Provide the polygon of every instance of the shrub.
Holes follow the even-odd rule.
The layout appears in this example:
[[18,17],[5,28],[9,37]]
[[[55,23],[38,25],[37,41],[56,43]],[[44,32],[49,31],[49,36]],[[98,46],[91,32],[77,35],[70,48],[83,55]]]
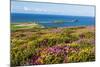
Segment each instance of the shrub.
[[32,55],[36,53],[35,52],[34,46],[28,46],[27,48],[23,49],[21,48],[23,47],[15,48],[17,49],[13,48],[11,50],[11,65],[14,66],[12,65],[17,66],[24,65],[29,58],[31,58]]
[[94,33],[92,32],[85,32],[79,35],[81,36],[79,37],[84,38],[88,38],[86,39],[90,38],[94,38]]
[[87,48],[85,49],[84,49],[79,52],[75,53],[75,52],[70,54],[68,57],[68,62],[81,62],[94,61],[95,57],[95,54],[90,52],[93,50]]

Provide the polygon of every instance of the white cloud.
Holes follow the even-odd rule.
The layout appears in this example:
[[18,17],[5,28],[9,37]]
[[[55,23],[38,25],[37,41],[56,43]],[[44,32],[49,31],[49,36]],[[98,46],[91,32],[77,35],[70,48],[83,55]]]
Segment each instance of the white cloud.
[[24,7],[25,12],[26,11],[31,10],[27,7]]

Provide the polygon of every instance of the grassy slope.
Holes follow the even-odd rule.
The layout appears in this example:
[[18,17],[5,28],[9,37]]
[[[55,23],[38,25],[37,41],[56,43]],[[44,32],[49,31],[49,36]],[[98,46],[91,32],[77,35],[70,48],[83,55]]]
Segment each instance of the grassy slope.
[[24,24],[20,23],[18,24],[11,24],[11,30],[14,31],[22,29],[26,29],[37,28],[43,27],[43,26],[33,23],[22,23]]

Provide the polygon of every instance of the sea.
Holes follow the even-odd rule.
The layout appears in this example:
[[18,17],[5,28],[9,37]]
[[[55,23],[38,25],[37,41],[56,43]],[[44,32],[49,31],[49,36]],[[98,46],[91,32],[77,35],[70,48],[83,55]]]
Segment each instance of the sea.
[[[78,26],[91,26],[95,25],[95,17],[83,16],[73,16],[59,15],[54,15],[40,14],[31,14],[17,13],[11,13],[11,23],[31,23],[29,22],[33,23],[34,23],[34,22],[39,24],[45,27],[63,27]],[[75,22],[69,22],[73,20],[78,20]],[[56,23],[54,22],[59,22],[60,21],[63,23]]]

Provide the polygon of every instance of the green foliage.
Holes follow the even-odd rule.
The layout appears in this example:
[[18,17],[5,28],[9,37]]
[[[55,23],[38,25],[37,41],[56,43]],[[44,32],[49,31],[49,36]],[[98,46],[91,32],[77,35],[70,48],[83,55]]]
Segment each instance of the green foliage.
[[95,55],[92,51],[92,48],[87,48],[80,50],[80,51],[75,53],[74,51],[74,53],[70,53],[68,57],[68,62],[80,62],[93,61],[95,60]]
[[35,54],[34,50],[35,52],[34,46],[27,46],[29,47],[22,46],[24,47],[14,48],[11,50],[11,65],[16,65],[16,66],[20,65],[24,65],[29,58],[31,58],[31,56]]
[[80,37],[85,38],[89,38],[87,39],[91,38],[94,38],[94,34],[95,36],[94,32],[85,32],[81,34],[80,33]]
[[47,55],[44,59],[44,61],[43,59],[44,64],[54,64],[63,63],[64,57],[65,56],[59,56],[51,55]]
[[74,48],[79,48],[80,46],[81,45],[74,42],[70,44],[68,44],[66,45]]

